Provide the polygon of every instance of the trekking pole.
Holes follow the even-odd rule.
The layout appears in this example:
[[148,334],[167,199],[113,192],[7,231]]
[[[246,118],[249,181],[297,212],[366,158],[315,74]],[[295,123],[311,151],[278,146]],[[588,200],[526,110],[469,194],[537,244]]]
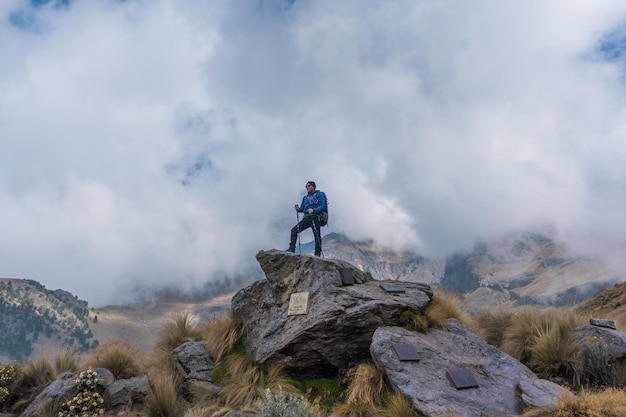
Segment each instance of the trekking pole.
[[[313,221],[311,222],[314,235],[314,239],[317,239],[318,235],[319,237],[320,251],[320,255],[323,259],[324,255],[323,256],[322,242],[321,229],[316,228],[315,222]],[[315,215],[318,220],[318,225],[320,222],[320,216],[316,214]]]
[[301,247],[300,238],[299,217],[299,213],[300,212],[296,211],[297,221],[298,240],[298,251],[301,256]]

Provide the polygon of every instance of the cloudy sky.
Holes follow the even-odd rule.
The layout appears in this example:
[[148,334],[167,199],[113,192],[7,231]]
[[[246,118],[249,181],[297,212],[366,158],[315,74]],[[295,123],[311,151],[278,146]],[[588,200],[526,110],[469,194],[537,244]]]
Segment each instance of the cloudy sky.
[[136,286],[193,288],[220,274],[235,272],[256,263],[254,256],[260,249],[287,248],[289,229],[296,221],[293,205],[301,199],[306,181],[313,180],[330,196],[330,231],[342,232],[354,239],[372,238],[380,245],[436,257],[472,247],[474,241],[512,230],[549,225],[563,238],[582,251],[601,253],[618,268],[626,250],[626,7],[624,0],[437,1],[311,0],[1,0],[0,5],[0,277],[36,279],[50,289],[64,288],[95,306],[128,300]]

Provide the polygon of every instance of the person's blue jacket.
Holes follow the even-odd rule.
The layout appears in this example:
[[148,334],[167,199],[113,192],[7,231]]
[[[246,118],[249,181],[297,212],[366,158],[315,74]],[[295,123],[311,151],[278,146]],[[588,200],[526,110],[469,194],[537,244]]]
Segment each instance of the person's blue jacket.
[[302,202],[300,206],[298,211],[306,214],[304,215],[308,215],[308,209],[312,208],[314,212],[313,214],[318,214],[324,211],[325,205],[325,198],[323,193],[317,190],[313,190],[303,197]]

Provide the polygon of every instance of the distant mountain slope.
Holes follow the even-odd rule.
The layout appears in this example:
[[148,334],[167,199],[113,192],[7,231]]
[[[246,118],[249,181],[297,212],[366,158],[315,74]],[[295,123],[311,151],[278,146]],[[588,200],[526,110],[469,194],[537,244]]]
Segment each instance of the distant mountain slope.
[[186,314],[193,320],[204,322],[208,321],[212,316],[220,314],[230,309],[230,302],[233,292],[207,300],[199,301],[177,301],[173,300],[144,303],[122,306],[108,306],[92,311],[93,317],[89,325],[95,337],[102,343],[120,340],[126,341],[135,347],[146,352],[151,350],[155,345],[164,326],[167,322],[181,315]]
[[20,360],[38,352],[44,351],[52,346],[73,348],[80,351],[86,350],[97,344],[88,325],[88,309],[87,302],[83,301],[63,290],[50,291],[36,281],[29,280],[0,278],[0,348],[0,362],[6,362],[15,359]]
[[577,306],[577,310],[582,313],[597,318],[606,318],[611,319],[622,325],[619,327],[626,327],[626,281],[606,289],[594,297]]
[[[444,273],[444,264],[443,260],[427,258],[411,252],[397,252],[378,248],[373,241],[352,241],[343,234],[331,233],[323,237],[323,253],[326,258],[345,260],[364,271],[370,272],[375,279],[384,280],[399,280],[432,284],[438,284]],[[312,254],[313,248],[313,243],[302,244],[302,253]]]
[[[528,304],[540,304],[548,306],[560,306],[577,304],[594,296],[604,289],[626,278],[609,269],[599,260],[574,254],[564,244],[557,241],[547,234],[532,232],[512,232],[492,241],[478,243],[471,252],[454,254],[444,259],[432,259],[408,252],[396,252],[380,249],[371,241],[352,241],[342,234],[332,233],[324,236],[324,256],[347,261],[370,273],[377,279],[399,280],[428,283],[442,291],[463,295],[467,309],[472,312],[497,306]],[[302,245],[302,253],[312,254],[312,242]]]
[[[540,304],[548,306],[561,306],[578,304],[594,296],[604,289],[618,282],[624,281],[625,277],[609,269],[601,260],[574,254],[563,244],[546,235],[529,232],[507,234],[498,240],[478,243],[471,253],[453,255],[446,259],[444,276],[441,281],[441,286],[451,291],[467,295],[468,302],[475,309],[485,306],[489,307],[484,300],[499,298],[501,303],[530,304]],[[471,300],[476,295],[477,303]]]

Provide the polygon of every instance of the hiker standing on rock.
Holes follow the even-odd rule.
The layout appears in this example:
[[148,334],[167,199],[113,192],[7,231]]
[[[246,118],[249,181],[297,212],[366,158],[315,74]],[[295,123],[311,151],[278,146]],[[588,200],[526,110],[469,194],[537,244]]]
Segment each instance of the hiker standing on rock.
[[303,197],[301,205],[296,204],[294,207],[297,213],[304,213],[304,218],[295,225],[291,230],[291,237],[288,251],[295,254],[295,247],[298,234],[307,229],[312,228],[315,241],[315,256],[321,256],[322,248],[322,243],[320,227],[321,227],[320,215],[325,209],[326,203],[324,194],[316,189],[316,185],[314,181],[307,181],[306,186],[307,194]]

